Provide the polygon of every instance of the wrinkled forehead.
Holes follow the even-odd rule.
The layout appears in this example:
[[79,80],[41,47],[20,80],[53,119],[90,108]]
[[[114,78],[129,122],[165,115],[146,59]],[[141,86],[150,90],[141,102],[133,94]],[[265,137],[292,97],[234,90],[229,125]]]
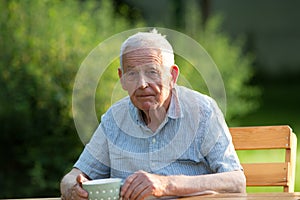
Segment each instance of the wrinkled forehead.
[[131,67],[139,66],[156,65],[161,66],[164,64],[163,59],[162,51],[161,49],[153,48],[139,48],[128,51],[125,51],[122,56],[123,57],[122,62],[122,64],[124,68],[125,71],[126,69],[126,68],[130,66]]

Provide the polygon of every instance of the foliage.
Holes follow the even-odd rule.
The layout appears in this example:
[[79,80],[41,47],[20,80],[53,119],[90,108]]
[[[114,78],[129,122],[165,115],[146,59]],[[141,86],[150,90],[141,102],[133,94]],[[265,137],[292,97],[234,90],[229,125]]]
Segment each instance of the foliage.
[[[201,20],[201,16],[197,8],[196,2],[191,0],[185,7],[185,18],[184,16],[185,25],[181,31],[192,37],[206,50],[216,64],[221,75],[225,86],[227,102],[226,113],[226,119],[230,126],[235,126],[240,125],[239,118],[257,109],[259,105],[258,98],[260,94],[259,88],[250,84],[250,82],[254,75],[253,67],[254,56],[248,53],[243,52],[244,39],[240,38],[233,40],[225,33],[221,31],[222,21],[222,16],[211,16],[204,24]],[[187,80],[188,79],[192,84],[193,88],[205,93],[209,94],[205,84],[201,77],[197,76],[198,72],[181,58],[178,65],[182,65],[181,70]]]
[[[75,75],[83,59],[98,43],[114,34],[143,23],[135,20],[130,22],[124,17],[115,15],[111,1],[107,0],[98,1],[48,0],[43,1],[37,0],[11,0],[9,1],[0,1],[0,47],[1,51],[0,68],[1,72],[0,77],[0,132],[1,156],[0,185],[1,191],[0,198],[46,196],[59,196],[59,182],[63,175],[72,167],[83,147],[76,133],[72,117],[72,93]],[[227,36],[220,32],[220,20],[213,17],[205,26],[201,25],[199,14],[192,4],[188,4],[185,18],[186,22],[181,31],[195,38],[209,53],[219,68],[225,84],[228,103],[227,110],[227,119],[234,124],[239,115],[245,114],[256,107],[254,98],[257,94],[257,90],[247,84],[251,77],[251,57],[243,55],[240,42],[232,43]],[[116,83],[118,79],[116,69],[119,61],[114,61],[101,78],[97,91],[110,91],[117,92]],[[98,119],[115,99],[111,98],[111,93],[98,93],[96,97],[96,107]],[[193,88],[206,92],[205,84],[200,82],[194,72],[192,67],[185,67],[181,69],[183,75],[193,84]],[[178,65],[189,65],[183,60],[178,57]]]
[[82,144],[79,140],[73,123],[71,105],[71,96],[75,74],[83,58],[101,41],[113,34],[127,29],[131,26],[125,18],[114,15],[113,7],[109,0],[98,1],[75,1],[69,0],[63,1],[55,0],[51,1],[29,0],[20,1],[16,0],[0,1],[0,47],[1,51],[0,68],[0,104],[1,160],[0,181],[1,197],[54,196],[59,196],[59,182],[63,175],[74,163],[82,149]]

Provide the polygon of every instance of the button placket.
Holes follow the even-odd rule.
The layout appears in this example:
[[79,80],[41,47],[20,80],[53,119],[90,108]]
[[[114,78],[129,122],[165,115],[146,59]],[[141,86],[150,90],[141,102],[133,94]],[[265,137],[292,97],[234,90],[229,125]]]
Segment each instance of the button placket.
[[152,140],[153,145],[154,144],[156,143],[156,139],[154,137]]
[[153,152],[157,151],[157,144],[156,140],[157,141],[155,137],[151,137],[153,138],[149,138],[149,151],[150,149],[149,156],[149,166],[151,169],[151,171],[154,171],[154,169],[156,166],[157,158],[155,157],[155,153]]

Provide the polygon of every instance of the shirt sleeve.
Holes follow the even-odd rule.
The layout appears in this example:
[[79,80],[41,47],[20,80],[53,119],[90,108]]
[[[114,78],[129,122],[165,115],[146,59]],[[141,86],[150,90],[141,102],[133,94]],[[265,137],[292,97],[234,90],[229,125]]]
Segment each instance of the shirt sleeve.
[[77,161],[74,166],[75,167],[79,169],[89,177],[92,179],[97,179],[106,178],[110,177],[110,167],[107,140],[102,131],[101,125],[100,125],[95,132],[89,143],[86,145],[78,160]]
[[213,173],[227,172],[229,171],[242,170],[240,163],[232,142],[232,138],[222,113],[216,103],[212,99],[212,111],[208,123],[208,131],[207,131],[203,141],[203,146],[202,151]]

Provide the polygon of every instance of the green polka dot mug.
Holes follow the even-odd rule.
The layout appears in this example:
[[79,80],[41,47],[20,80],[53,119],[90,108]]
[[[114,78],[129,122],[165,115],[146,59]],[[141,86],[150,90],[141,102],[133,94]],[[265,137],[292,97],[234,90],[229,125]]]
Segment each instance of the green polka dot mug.
[[83,189],[85,189],[88,193],[89,194],[88,199],[91,200],[119,200],[120,191],[121,183],[122,179],[116,178],[108,178],[106,179],[100,179],[84,182],[82,184]]

